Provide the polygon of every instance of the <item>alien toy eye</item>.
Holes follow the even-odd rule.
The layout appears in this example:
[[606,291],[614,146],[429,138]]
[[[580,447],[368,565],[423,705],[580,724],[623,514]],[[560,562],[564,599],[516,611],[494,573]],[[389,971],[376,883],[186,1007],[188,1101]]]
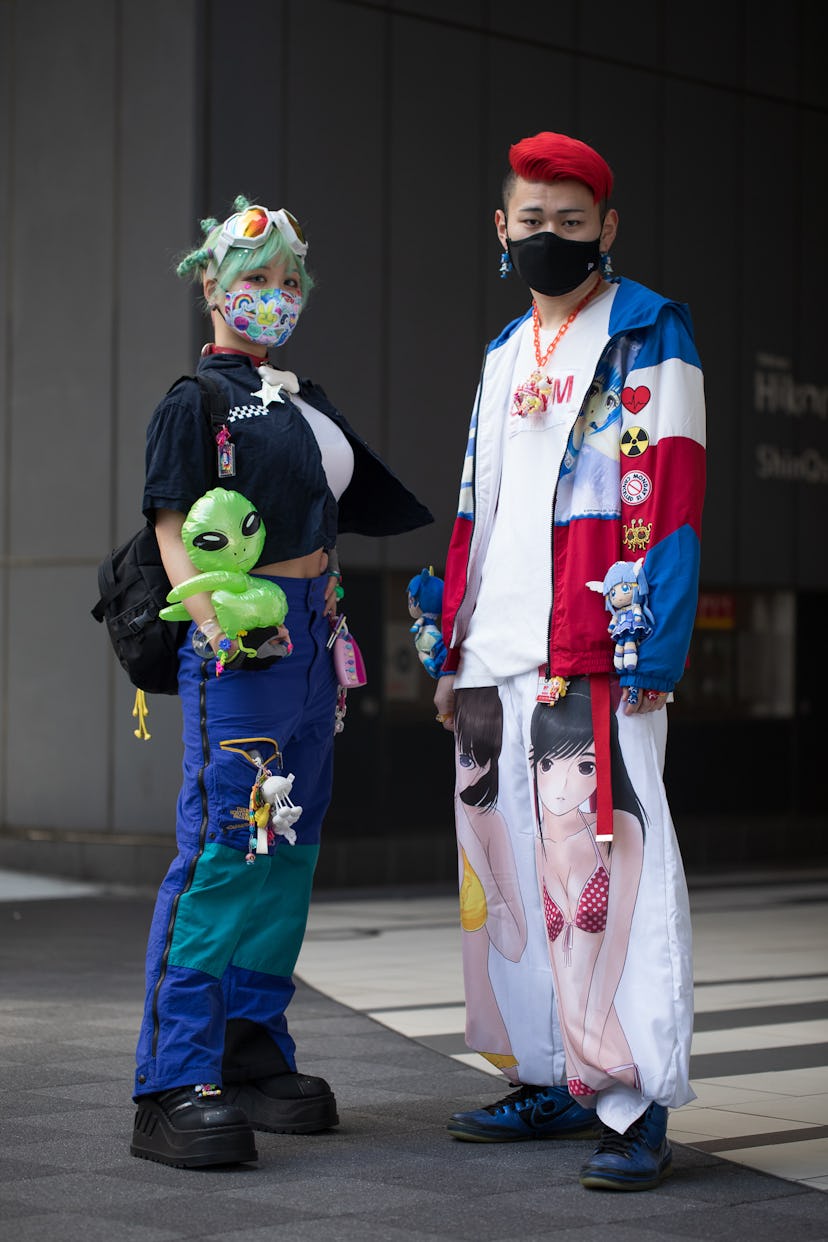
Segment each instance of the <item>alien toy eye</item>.
[[226,535],[218,531],[209,531],[205,532],[201,532],[194,536],[192,542],[194,547],[207,552],[216,552],[224,548],[228,545],[229,541]]
[[259,529],[261,525],[261,519],[259,514],[253,509],[243,520],[241,526],[242,535],[247,538],[256,533]]

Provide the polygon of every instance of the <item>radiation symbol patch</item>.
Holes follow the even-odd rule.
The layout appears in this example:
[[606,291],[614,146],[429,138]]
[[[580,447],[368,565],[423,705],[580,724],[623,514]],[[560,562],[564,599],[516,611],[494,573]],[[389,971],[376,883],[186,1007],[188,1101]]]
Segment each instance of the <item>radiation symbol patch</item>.
[[621,452],[631,458],[639,457],[649,448],[649,437],[646,431],[640,427],[631,427],[622,433],[620,444]]

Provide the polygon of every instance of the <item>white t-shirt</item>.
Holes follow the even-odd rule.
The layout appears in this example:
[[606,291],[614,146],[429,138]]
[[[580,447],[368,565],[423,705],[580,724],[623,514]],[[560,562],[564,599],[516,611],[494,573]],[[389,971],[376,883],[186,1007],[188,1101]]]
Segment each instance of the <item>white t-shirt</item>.
[[[520,417],[509,412],[505,415],[502,473],[490,540],[483,563],[479,593],[462,648],[455,688],[498,684],[507,678],[536,668],[546,660],[549,618],[552,604],[552,514],[555,489],[569,434],[577,414],[578,372],[571,365],[581,353],[564,334],[543,372],[552,384],[544,413]],[[512,392],[536,370],[532,318],[523,323],[513,374]],[[540,348],[543,355],[555,333],[540,331]]]
[[342,431],[330,418],[316,410],[295,394],[291,398],[308,423],[317,441],[321,454],[323,467],[330,490],[338,501],[352,479],[354,464],[354,456],[353,449]]
[[292,400],[310,426],[319,447],[327,483],[337,502],[352,479],[354,463],[353,450],[345,435],[332,420],[308,404],[297,395],[300,387],[297,376],[293,372],[276,370],[269,363],[257,368],[261,378],[272,386],[280,385],[290,394]]

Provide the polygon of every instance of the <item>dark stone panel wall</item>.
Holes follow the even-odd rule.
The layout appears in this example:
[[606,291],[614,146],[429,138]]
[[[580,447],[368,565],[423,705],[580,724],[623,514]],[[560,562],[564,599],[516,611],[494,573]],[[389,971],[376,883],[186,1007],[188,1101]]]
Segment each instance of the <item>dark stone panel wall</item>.
[[[545,127],[575,133],[600,148],[615,169],[620,223],[615,269],[690,303],[706,375],[710,450],[702,581],[711,590],[788,588],[799,593],[799,666],[828,593],[828,561],[822,549],[828,497],[822,292],[828,272],[822,235],[828,102],[824,65],[828,7],[815,1],[673,4],[665,0],[524,8],[474,0],[271,0],[244,30],[231,0],[0,0],[0,621],[7,639],[0,649],[0,830],[10,840],[49,830],[64,861],[76,845],[84,867],[95,867],[97,840],[123,851],[170,835],[180,760],[178,707],[172,699],[152,702],[151,744],[134,741],[130,689],[89,617],[99,557],[138,523],[145,422],[172,379],[193,367],[205,332],[194,292],[173,277],[174,257],[197,240],[200,216],[225,214],[238,191],[293,209],[307,226],[317,287],[283,362],[315,377],[436,514],[433,527],[388,541],[343,539],[349,613],[371,661],[371,684],[353,701],[340,755],[332,833],[343,843],[334,874],[351,875],[347,841],[382,839],[386,872],[428,822],[442,843],[451,809],[445,738],[431,721],[427,687],[412,704],[389,703],[385,691],[390,634],[406,621],[400,582],[426,562],[441,567],[452,522],[467,425],[484,343],[527,305],[517,278],[500,281],[493,220],[509,143]],[[749,781],[752,754],[780,760],[767,808],[783,818],[818,807],[808,773],[818,752],[815,681],[802,671],[795,720],[758,723],[739,738],[737,770]],[[679,818],[747,805],[714,779],[703,809],[695,803],[694,756],[708,764],[727,741],[678,713],[670,767]],[[450,846],[435,851],[450,868]]]

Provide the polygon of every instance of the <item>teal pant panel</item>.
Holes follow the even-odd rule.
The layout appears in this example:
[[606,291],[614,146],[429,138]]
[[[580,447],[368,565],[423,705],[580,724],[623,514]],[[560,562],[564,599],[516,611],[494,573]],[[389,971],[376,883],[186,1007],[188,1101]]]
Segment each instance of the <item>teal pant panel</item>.
[[168,965],[190,968],[221,978],[230,963],[267,974],[290,976],[299,953],[306,924],[314,871],[319,853],[319,845],[280,845],[271,856],[259,855],[253,865],[247,865],[238,850],[216,843],[208,843],[198,860],[192,884],[178,899]]
[[273,975],[291,977],[300,951],[306,927],[313,877],[319,853],[319,844],[279,847],[269,859],[269,876],[249,914],[244,933],[232,960],[234,966]]

